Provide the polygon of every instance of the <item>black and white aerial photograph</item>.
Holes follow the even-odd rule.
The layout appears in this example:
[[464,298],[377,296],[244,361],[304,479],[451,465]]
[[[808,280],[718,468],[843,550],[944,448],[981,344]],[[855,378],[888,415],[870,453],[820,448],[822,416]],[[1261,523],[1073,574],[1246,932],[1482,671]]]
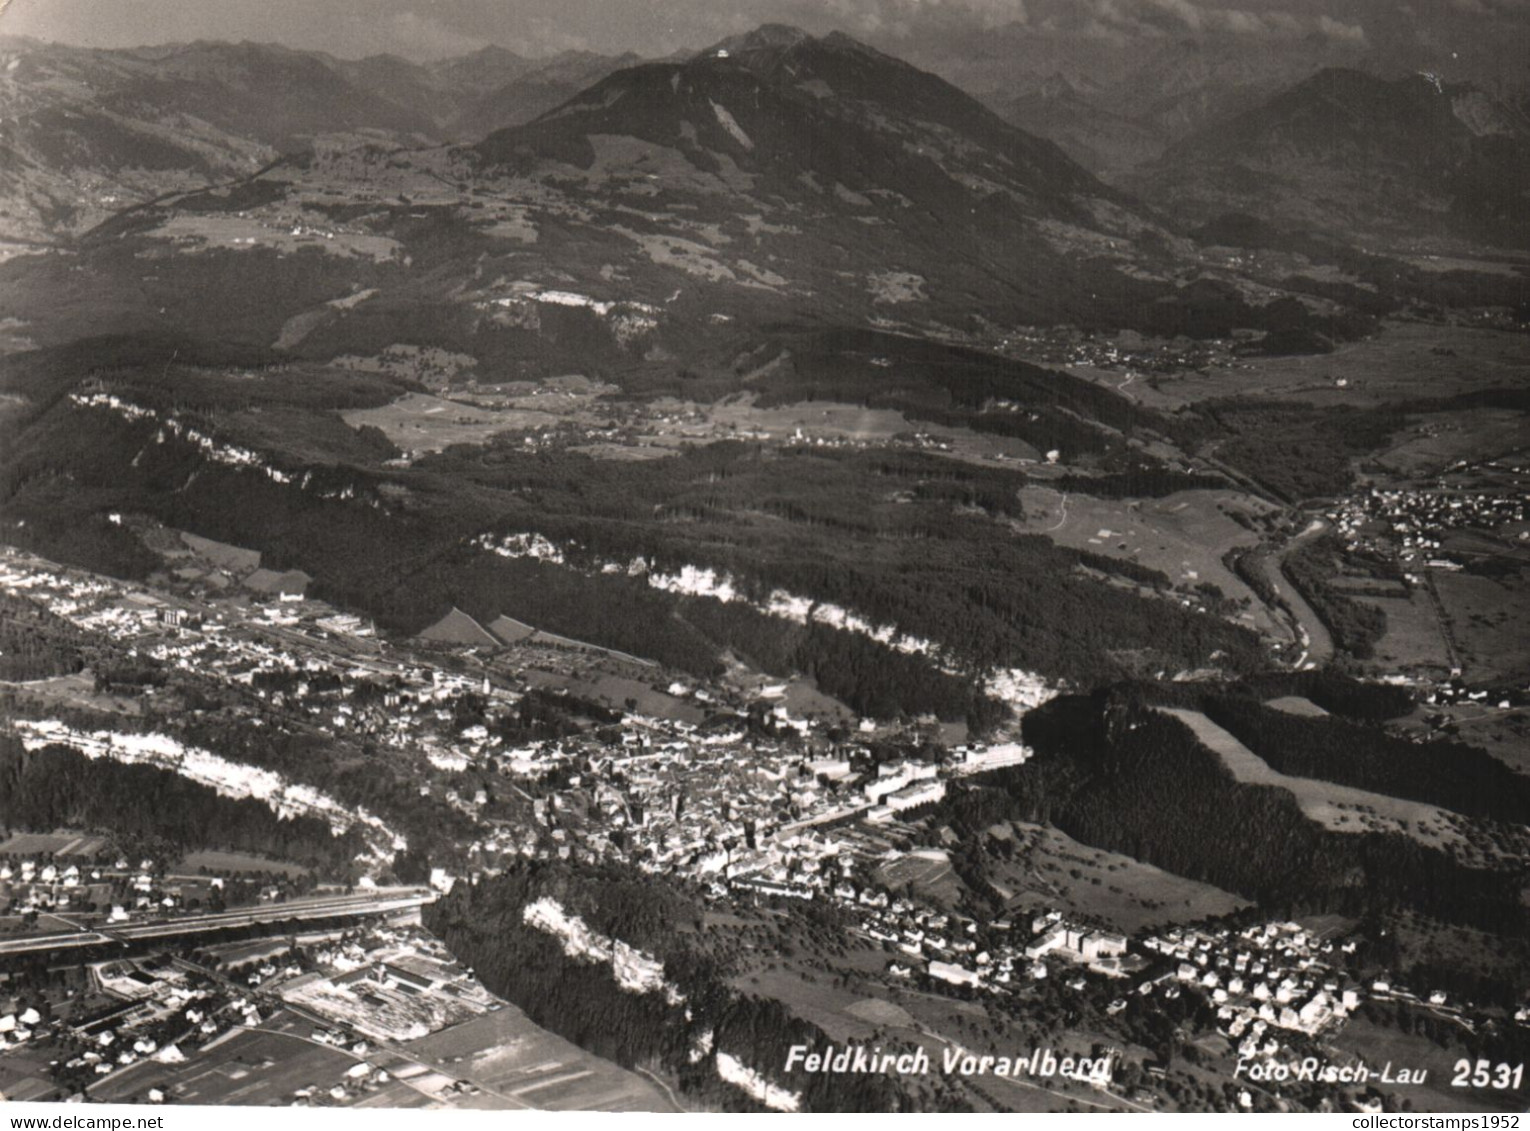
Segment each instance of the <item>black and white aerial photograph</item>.
[[53,1115],[134,1104],[123,1128],[216,1127],[217,1108],[369,1109],[369,1116],[295,1114],[310,1129],[415,1111],[689,1113],[1331,1113],[1361,1127],[1518,1127],[1530,1090],[1530,0],[12,0],[0,4],[0,1093],[19,1127],[110,1127]]

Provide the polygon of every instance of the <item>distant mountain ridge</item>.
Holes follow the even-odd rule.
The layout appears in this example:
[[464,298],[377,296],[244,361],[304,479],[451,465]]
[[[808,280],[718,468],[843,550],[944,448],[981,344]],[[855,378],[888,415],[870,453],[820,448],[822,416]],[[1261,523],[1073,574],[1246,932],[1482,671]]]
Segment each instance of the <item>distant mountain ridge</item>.
[[[676,359],[748,373],[774,365],[781,351],[761,348],[761,333],[780,342],[782,328],[855,326],[950,339],[991,340],[997,328],[1057,325],[1201,338],[1268,331],[1270,348],[1312,351],[1368,331],[1371,319],[1408,299],[1313,282],[1306,257],[1251,269],[1235,257],[1206,254],[1182,218],[1100,181],[1052,142],[1021,130],[945,80],[847,36],[769,25],[676,61],[640,62],[605,75],[530,121],[494,131],[473,145],[434,142],[424,113],[368,96],[319,56],[247,45],[194,45],[142,53],[33,53],[7,75],[43,66],[28,110],[105,123],[78,148],[44,153],[45,135],[30,136],[36,171],[90,169],[101,180],[69,180],[102,199],[55,222],[101,270],[68,283],[96,333],[134,332],[146,316],[157,329],[323,358],[373,355],[399,344],[438,349],[513,373],[634,372],[672,381]],[[284,91],[253,141],[233,134],[264,74],[291,74],[314,99]],[[12,308],[38,342],[78,333],[77,319],[62,325],[19,286]],[[503,78],[521,66],[509,53],[486,53],[437,69],[433,91],[449,87],[446,70]],[[136,115],[79,109],[108,67],[121,72],[112,89],[134,92]],[[216,82],[221,103],[201,116],[166,93]],[[579,55],[547,65],[555,76],[609,63]],[[346,130],[309,134],[324,99]],[[366,64],[374,82],[412,66],[381,57]],[[155,169],[141,163],[151,136],[168,147]],[[41,263],[17,267],[17,277],[62,269]],[[1258,213],[1237,201],[1214,212]]]
[[1277,49],[1232,39],[1210,43],[1190,37],[1149,39],[1127,44],[1085,38],[1059,39],[999,32],[985,49],[965,57],[931,61],[930,67],[980,97],[1013,124],[1056,141],[1092,171],[1112,179],[1162,155],[1167,148],[1200,129],[1244,111],[1325,67],[1357,65],[1368,56],[1344,45],[1314,42],[1286,44]]
[[[1224,259],[1209,261],[1158,212],[1094,177],[1053,143],[1016,128],[949,82],[847,36],[770,25],[675,61],[638,63],[610,74],[529,122],[493,132],[475,145],[398,144],[379,131],[327,138],[230,188],[174,194],[111,218],[81,241],[98,260],[135,248],[163,260],[155,315],[189,336],[237,333],[239,340],[314,357],[367,356],[401,342],[447,350],[505,373],[625,372],[671,381],[678,357],[698,366],[770,372],[790,346],[760,346],[807,327],[868,326],[909,334],[986,338],[998,327],[1068,324],[1089,329],[1128,327],[1164,337],[1230,336],[1236,329],[1280,331],[1289,347],[1317,348],[1364,331],[1366,319],[1247,280]],[[126,291],[103,283],[112,301],[91,308],[102,331],[122,332],[135,324],[119,304]],[[258,309],[218,294],[259,276],[270,299]],[[40,334],[50,314],[22,304]],[[217,263],[239,276],[225,284]]]
[[[1054,140],[1093,171],[1111,180],[1153,159],[1197,131],[1241,114],[1325,69],[1350,68],[1390,80],[1428,70],[1448,84],[1469,84],[1495,95],[1521,96],[1529,87],[1523,61],[1523,36],[1469,35],[1453,5],[1414,5],[1365,22],[1363,34],[1309,14],[1305,35],[1293,24],[1276,30],[1274,14],[1224,10],[1219,14],[1245,20],[1244,32],[1192,22],[1162,34],[1108,35],[1089,25],[1093,6],[1066,0],[1030,0],[1028,20],[913,39],[907,49],[909,59],[982,99],[1019,127]],[[1157,4],[1153,8],[1189,12],[1191,5]],[[1116,14],[1149,6],[1119,4]]]
[[80,48],[0,35],[0,99],[7,108],[0,125],[0,237],[43,242],[87,229],[122,207],[171,191],[248,176],[277,157],[307,148],[318,135],[358,133],[409,144],[475,139],[507,124],[531,119],[632,58],[610,59],[585,53],[534,61],[497,47],[426,65],[387,55],[352,61],[272,44],[199,42],[117,50]]
[[1458,237],[1492,245],[1530,246],[1530,106],[1522,99],[1499,97],[1468,84],[1448,84],[1422,73],[1388,81],[1357,70],[1332,68],[1323,70],[1234,118],[1208,126],[1179,142],[1132,181],[1133,187],[1189,221],[1208,220],[1223,212],[1240,211],[1283,226],[1400,240]]

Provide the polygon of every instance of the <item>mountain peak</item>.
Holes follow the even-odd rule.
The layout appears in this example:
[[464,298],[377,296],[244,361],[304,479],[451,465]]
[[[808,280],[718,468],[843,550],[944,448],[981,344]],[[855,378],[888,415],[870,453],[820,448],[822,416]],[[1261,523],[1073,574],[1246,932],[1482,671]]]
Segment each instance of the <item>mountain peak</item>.
[[840,30],[834,30],[816,42],[840,50],[849,50],[888,59],[892,59],[861,41]]
[[744,53],[755,51],[789,48],[814,39],[811,34],[796,26],[768,22],[749,32],[730,37],[702,52],[701,56]]

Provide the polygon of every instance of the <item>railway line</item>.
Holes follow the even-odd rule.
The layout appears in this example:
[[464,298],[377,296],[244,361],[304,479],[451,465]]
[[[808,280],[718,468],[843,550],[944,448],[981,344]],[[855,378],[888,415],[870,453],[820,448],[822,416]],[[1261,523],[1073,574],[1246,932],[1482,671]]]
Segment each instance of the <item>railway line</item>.
[[52,952],[117,943],[125,945],[156,939],[215,932],[272,923],[334,918],[361,918],[415,909],[433,901],[436,893],[426,888],[408,888],[367,893],[363,895],[327,896],[229,911],[108,927],[94,926],[70,932],[54,932],[0,941],[0,959],[42,952]]

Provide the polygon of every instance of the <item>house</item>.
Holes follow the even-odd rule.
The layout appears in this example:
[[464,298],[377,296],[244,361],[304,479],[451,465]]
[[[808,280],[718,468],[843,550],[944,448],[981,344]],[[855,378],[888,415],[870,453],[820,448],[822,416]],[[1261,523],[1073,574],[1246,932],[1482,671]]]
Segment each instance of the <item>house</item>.
[[937,780],[931,780],[910,785],[888,795],[884,803],[895,812],[901,811],[937,801],[945,797],[946,787],[944,782]]
[[930,976],[954,985],[964,985],[976,987],[982,984],[981,976],[975,971],[960,966],[936,960],[929,963],[928,972]]

